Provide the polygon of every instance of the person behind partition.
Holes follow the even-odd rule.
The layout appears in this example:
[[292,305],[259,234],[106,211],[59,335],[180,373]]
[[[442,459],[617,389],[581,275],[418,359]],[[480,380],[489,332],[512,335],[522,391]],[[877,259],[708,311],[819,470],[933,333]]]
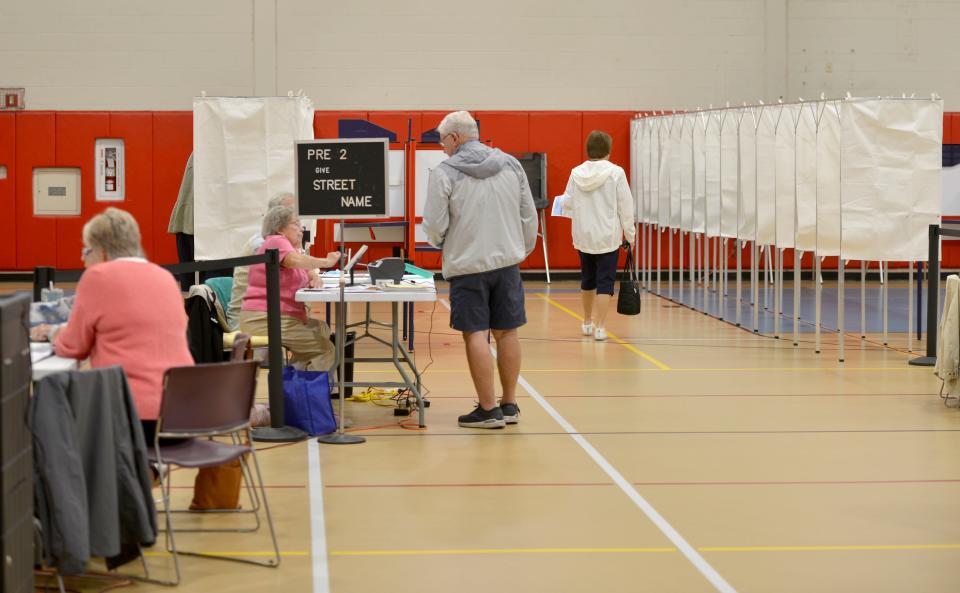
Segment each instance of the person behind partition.
[[[194,175],[194,156],[192,152],[186,163],[177,198],[171,213],[168,225],[168,232],[175,235],[179,263],[194,262],[194,189],[193,185]],[[181,274],[179,282],[183,292],[188,292],[193,282],[192,274]]]
[[[269,249],[278,249],[280,259],[280,307],[281,343],[291,352],[293,364],[313,370],[328,371],[333,367],[335,359],[334,345],[330,340],[330,328],[324,321],[308,317],[306,305],[295,300],[296,292],[302,288],[323,286],[316,269],[332,267],[340,261],[340,252],[331,252],[324,258],[317,258],[301,252],[303,233],[303,228],[295,209],[289,206],[281,205],[271,208],[265,215],[262,226],[263,242],[255,253],[262,254]],[[251,335],[267,335],[267,307],[266,264],[255,264],[249,268],[249,284],[244,297],[240,314],[240,330]]]
[[[518,265],[535,248],[537,223],[536,211],[525,172],[514,157],[480,143],[477,124],[467,111],[457,111],[445,116],[438,127],[442,149],[450,157],[430,172],[422,226],[429,242],[443,251],[443,276],[450,282],[451,327],[462,333],[471,375],[480,402],[472,412],[457,418],[461,427],[498,428],[519,422],[516,388],[521,364],[521,349],[517,329],[526,323],[523,286]],[[502,390],[499,406],[495,395],[493,359],[487,341],[488,329],[497,343],[497,364]]]
[[187,317],[178,283],[168,271],[144,259],[139,228],[134,218],[128,212],[112,207],[90,219],[83,227],[81,257],[86,268],[76,288],[76,298],[67,323],[56,326],[40,325],[31,329],[31,337],[36,340],[50,339],[58,356],[82,360],[89,357],[91,367],[100,368],[118,365],[124,369],[143,428],[146,442],[152,446],[162,397],[164,373],[169,367],[194,365],[187,341]]
[[[239,327],[239,318],[244,296],[247,292],[249,273],[249,266],[238,266],[234,268],[230,302],[225,313],[228,331],[236,331]],[[267,208],[268,211],[278,206],[296,207],[296,197],[290,193],[281,193],[269,200]],[[264,237],[259,230],[249,239],[244,252],[240,256],[248,256],[255,255],[264,241]]]
[[624,169],[608,161],[612,146],[612,139],[606,132],[594,130],[590,133],[585,144],[588,160],[572,169],[563,198],[563,214],[572,218],[572,239],[581,261],[581,294],[583,310],[582,334],[600,341],[607,340],[605,322],[611,298],[614,293],[619,249],[624,240],[632,247],[635,240],[634,203]]

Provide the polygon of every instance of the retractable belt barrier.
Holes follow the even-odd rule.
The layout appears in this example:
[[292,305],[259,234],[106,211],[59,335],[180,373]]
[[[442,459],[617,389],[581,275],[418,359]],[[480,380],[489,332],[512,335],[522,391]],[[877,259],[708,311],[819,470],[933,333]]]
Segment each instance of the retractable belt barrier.
[[[165,269],[175,275],[217,270],[233,267],[266,264],[266,276],[268,328],[268,352],[269,366],[268,383],[271,420],[271,426],[258,428],[253,430],[254,439],[258,441],[279,442],[291,442],[305,439],[307,435],[298,429],[284,425],[284,406],[282,376],[283,358],[281,339],[280,314],[280,263],[278,250],[272,248],[261,255],[173,264],[160,265]],[[52,267],[35,267],[34,272],[34,300],[39,302],[41,289],[50,285],[56,278],[56,269]],[[71,272],[63,275],[64,279],[73,280],[78,279],[81,274]]]

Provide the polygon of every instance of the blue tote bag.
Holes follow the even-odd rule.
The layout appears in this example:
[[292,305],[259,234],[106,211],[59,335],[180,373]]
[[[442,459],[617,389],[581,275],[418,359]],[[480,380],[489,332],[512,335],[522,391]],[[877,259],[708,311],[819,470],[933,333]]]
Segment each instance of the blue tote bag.
[[298,370],[291,366],[283,368],[284,418],[285,425],[296,427],[312,435],[328,434],[334,432],[337,427],[330,396],[330,385],[328,373],[324,371],[312,371]]

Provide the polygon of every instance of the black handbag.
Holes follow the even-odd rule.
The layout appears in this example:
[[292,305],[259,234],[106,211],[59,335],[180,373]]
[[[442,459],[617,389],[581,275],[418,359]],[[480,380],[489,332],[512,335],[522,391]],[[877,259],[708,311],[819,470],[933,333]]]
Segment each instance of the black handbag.
[[624,268],[624,277],[621,279],[617,304],[617,313],[624,315],[638,315],[641,311],[641,302],[639,285],[633,263],[633,256],[632,251],[628,247]]

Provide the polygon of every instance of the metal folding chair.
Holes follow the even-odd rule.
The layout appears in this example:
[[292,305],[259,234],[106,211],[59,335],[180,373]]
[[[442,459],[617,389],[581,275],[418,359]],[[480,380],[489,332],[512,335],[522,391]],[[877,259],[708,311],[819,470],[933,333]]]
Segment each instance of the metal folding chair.
[[[177,584],[180,579],[178,555],[182,554],[275,567],[280,564],[280,554],[255,449],[251,445],[250,411],[254,400],[258,363],[254,361],[232,361],[223,363],[202,364],[168,369],[164,378],[164,389],[154,446],[149,456],[157,463],[193,468],[215,467],[238,459],[241,465],[242,475],[251,503],[251,510],[187,511],[194,513],[253,513],[256,519],[256,527],[240,529],[180,529],[180,531],[229,531],[248,532],[259,530],[261,501],[271,535],[274,557],[263,561],[231,556],[213,555],[177,549],[170,503],[170,479],[161,471],[160,484],[166,527],[166,549],[173,554]],[[186,439],[176,444],[161,445],[160,439]],[[224,436],[232,437],[230,443],[213,439]],[[253,461],[252,473],[247,456]],[[259,497],[256,491],[257,483],[260,490]]]

